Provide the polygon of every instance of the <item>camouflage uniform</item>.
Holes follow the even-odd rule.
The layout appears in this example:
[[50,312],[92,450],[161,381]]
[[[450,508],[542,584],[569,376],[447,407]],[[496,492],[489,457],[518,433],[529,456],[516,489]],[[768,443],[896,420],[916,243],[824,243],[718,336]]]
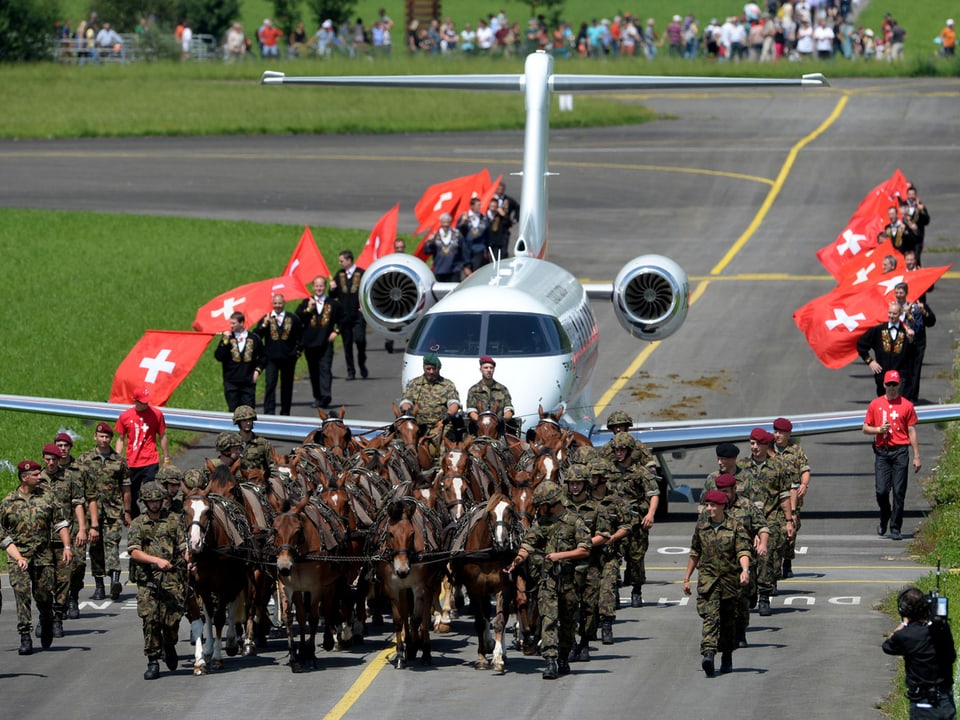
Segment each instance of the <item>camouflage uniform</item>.
[[[627,539],[621,540],[604,546],[601,553],[602,563],[599,602],[598,605],[601,622],[612,621],[615,616],[618,605],[620,563],[623,555],[622,546]],[[599,517],[599,525],[602,532],[610,536],[622,529],[631,529],[639,519],[625,499],[608,488],[607,494],[600,500]]]
[[[783,459],[791,469],[791,489],[795,492],[800,489],[802,475],[811,471],[808,457],[800,445],[791,440],[782,448],[775,443],[773,446],[779,458]],[[797,496],[796,501],[796,507],[793,514],[794,520],[794,537],[788,540],[784,554],[783,559],[790,562],[795,556],[795,543],[801,526],[800,511],[803,505],[804,496]]]
[[63,563],[61,557],[63,546],[58,533],[52,529],[50,539],[53,546],[53,552],[57,557],[53,598],[54,616],[58,619],[63,619],[71,589],[71,580],[75,566],[79,561],[85,569],[85,550],[76,546],[76,536],[79,530],[75,507],[83,505],[85,493],[80,473],[75,469],[69,473],[61,466],[52,477],[45,469],[41,474],[43,492],[50,495],[59,508],[61,516],[68,521],[69,532],[71,543],[76,549],[73,561],[67,565]]
[[591,540],[591,553],[589,558],[578,563],[575,567],[573,579],[580,612],[578,626],[579,642],[571,659],[579,659],[575,656],[587,647],[592,634],[595,635],[598,624],[598,607],[603,560],[601,546],[592,546],[592,538],[598,534],[603,534],[599,526],[601,502],[590,496],[590,488],[587,480],[588,472],[584,465],[573,465],[565,473],[569,482],[576,480],[584,483],[584,497],[578,500],[568,494],[563,501],[566,508],[577,514],[587,527]]
[[[640,595],[642,585],[646,583],[645,564],[645,556],[649,546],[649,530],[642,525],[642,519],[650,510],[651,498],[659,496],[659,486],[655,475],[644,466],[633,463],[628,466],[620,465],[614,461],[611,465],[615,472],[608,476],[608,488],[625,499],[632,511],[634,519],[630,534],[624,539],[622,551],[626,562],[626,574],[624,584],[632,584],[632,594]],[[633,602],[633,606],[639,606],[638,602]]]
[[726,513],[741,523],[746,531],[751,542],[750,581],[746,588],[742,587],[737,609],[737,641],[745,640],[745,633],[749,623],[749,611],[757,596],[757,559],[753,543],[756,538],[762,533],[770,534],[765,519],[759,508],[747,499],[738,494],[736,500],[726,505]]
[[[89,535],[91,525],[90,516],[86,509],[90,502],[98,501],[97,488],[86,473],[86,468],[70,455],[61,460],[60,467],[65,475],[73,485],[81,494],[81,505],[85,508],[86,526]],[[86,547],[77,548],[76,535],[79,530],[75,515],[71,513],[71,542],[77,550],[74,554],[74,559],[70,566],[68,585],[68,595],[74,606],[78,605],[78,596],[83,587],[86,568]],[[75,616],[79,608],[75,608],[75,612]]]
[[469,388],[466,403],[466,413],[476,412],[481,405],[486,410],[492,410],[494,406],[498,408],[497,412],[502,416],[505,412],[514,410],[510,393],[507,387],[493,379],[489,384],[481,380]]
[[183,614],[186,593],[185,570],[183,557],[187,547],[185,532],[178,517],[161,509],[160,518],[153,520],[145,513],[137,517],[130,525],[127,546],[129,552],[138,549],[145,553],[168,560],[175,566],[170,572],[162,572],[153,565],[131,561],[135,581],[138,587],[137,600],[137,611],[143,622],[144,654],[149,658],[158,658],[166,645],[175,645],[180,621]]
[[92,449],[80,455],[77,462],[83,469],[86,483],[92,484],[98,503],[98,519],[101,529],[101,540],[89,548],[93,576],[101,578],[107,573],[120,572],[119,550],[123,532],[123,488],[130,488],[130,479],[126,459],[111,448],[105,456]]
[[267,476],[276,465],[274,458],[274,450],[272,444],[265,438],[254,434],[249,441],[243,441],[241,459],[241,467],[245,470],[258,469],[262,469]]
[[55,584],[55,568],[59,559],[54,554],[51,537],[69,524],[63,513],[61,506],[51,494],[39,491],[28,496],[16,489],[0,501],[0,548],[5,549],[12,543],[16,545],[24,559],[29,562],[27,570],[21,570],[16,563],[9,563],[9,580],[14,591],[17,609],[17,629],[21,635],[31,633],[32,627],[31,593],[39,611],[41,624],[53,623],[53,595]]
[[[542,623],[541,632],[541,650],[544,658],[566,658],[574,645],[577,602],[574,586],[574,567],[570,562],[554,563],[544,560],[538,595],[538,607]],[[583,520],[573,510],[565,509],[562,515],[551,521],[542,518],[527,531],[521,546],[526,552],[546,554],[580,548],[590,549],[591,545],[590,532]]]
[[455,385],[451,380],[438,376],[437,382],[431,382],[422,375],[411,380],[405,388],[400,405],[409,403],[413,406],[418,406],[417,422],[431,427],[446,416],[449,402],[454,401],[459,404],[459,395]]
[[702,637],[700,649],[701,654],[732,652],[736,646],[737,603],[741,595],[739,558],[751,555],[750,540],[742,524],[732,516],[726,515],[722,523],[715,526],[707,515],[700,515],[692,538],[690,556],[698,560],[697,611],[703,621]]
[[743,488],[738,481],[738,495],[745,497],[758,507],[766,520],[770,535],[768,541],[768,551],[766,557],[758,559],[757,585],[761,601],[775,593],[787,540],[785,517],[781,503],[790,498],[791,478],[789,468],[778,456],[765,458],[759,463],[751,457],[743,462],[743,472],[737,477],[745,480]]

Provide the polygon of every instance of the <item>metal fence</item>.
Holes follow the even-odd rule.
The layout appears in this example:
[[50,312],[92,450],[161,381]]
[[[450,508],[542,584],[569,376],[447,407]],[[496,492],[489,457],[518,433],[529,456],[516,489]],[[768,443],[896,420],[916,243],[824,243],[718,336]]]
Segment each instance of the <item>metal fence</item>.
[[[89,44],[87,39],[62,38],[54,42],[52,53],[56,60],[63,63],[72,64],[124,63],[167,58],[183,57],[180,44],[172,37],[160,47],[144,40],[135,33],[120,34],[121,42],[111,47],[101,47],[94,44]],[[205,34],[195,34],[192,38],[189,54],[186,59],[197,61],[203,61],[222,58],[216,37]]]

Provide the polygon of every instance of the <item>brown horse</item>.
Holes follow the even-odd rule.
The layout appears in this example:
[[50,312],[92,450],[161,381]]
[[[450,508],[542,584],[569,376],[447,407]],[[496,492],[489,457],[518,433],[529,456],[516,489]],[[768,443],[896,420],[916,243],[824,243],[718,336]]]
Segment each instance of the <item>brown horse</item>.
[[[204,608],[205,623],[200,632],[193,632],[196,640],[194,675],[206,674],[209,668],[222,669],[223,627],[227,626],[226,651],[231,656],[237,653],[236,619],[247,606],[251,582],[247,560],[252,556],[253,548],[242,510],[234,503],[205,489],[184,499],[184,520],[187,531],[187,542],[194,568],[191,574],[190,581]],[[248,633],[252,634],[253,613],[249,613],[247,625]]]
[[[473,508],[458,529],[451,546],[454,557],[452,564],[456,582],[465,586],[470,599],[470,605],[475,617],[474,627],[478,640],[477,669],[488,669],[490,665],[487,655],[492,653],[492,666],[498,673],[505,670],[505,658],[503,636],[507,618],[515,598],[514,581],[503,570],[514,557],[522,539],[522,527],[509,498],[500,493],[495,493],[486,504]],[[493,639],[489,638],[490,614],[490,595],[495,597],[496,610],[492,621]]]
[[351,429],[344,423],[345,409],[342,405],[338,412],[329,414],[318,407],[317,412],[321,420],[321,427],[306,437],[303,444],[317,443],[329,449],[335,454],[342,458],[351,456],[359,450],[361,446],[354,438]]
[[440,522],[429,510],[411,498],[405,498],[391,503],[381,515],[369,539],[368,554],[375,557],[377,575],[384,591],[391,603],[397,652],[395,666],[400,670],[420,652],[422,665],[432,664],[429,634],[430,617],[433,603],[439,591],[439,586],[445,563],[424,556],[440,551],[442,544]]
[[[301,672],[303,665],[316,668],[315,637],[322,610],[325,619],[324,648],[328,650],[334,647],[333,627],[339,619],[339,602],[346,585],[340,562],[324,560],[339,551],[346,536],[346,529],[332,513],[323,511],[307,497],[293,507],[289,506],[274,519],[273,526],[277,551],[277,569],[288,601],[296,610],[300,633],[299,651],[295,653],[292,626],[292,614],[287,612],[284,619],[288,636],[289,661],[293,673]],[[305,641],[305,629],[309,624],[309,642]],[[309,598],[309,607],[305,606],[305,598]]]
[[[517,631],[519,633],[517,645],[521,648],[525,655],[532,655],[536,650],[536,631],[539,615],[537,606],[536,589],[532,584],[527,571],[527,564],[523,564],[515,570],[515,602],[518,622]],[[534,487],[531,483],[531,472],[517,472],[511,487],[510,496],[514,512],[521,525],[523,532],[529,529],[536,520],[536,514],[533,498]]]
[[412,452],[416,454],[420,470],[427,470],[433,467],[434,459],[425,440],[425,430],[415,419],[420,406],[416,405],[407,413],[402,412],[395,403],[393,409],[396,419],[391,426],[388,436],[391,440],[398,439]]

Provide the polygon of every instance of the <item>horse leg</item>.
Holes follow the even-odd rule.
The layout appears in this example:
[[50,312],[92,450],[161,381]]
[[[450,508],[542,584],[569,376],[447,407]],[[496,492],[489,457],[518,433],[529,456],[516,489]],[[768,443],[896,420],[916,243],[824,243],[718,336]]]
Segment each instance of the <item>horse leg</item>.
[[261,582],[263,573],[259,571],[252,579],[245,604],[244,623],[244,632],[242,654],[245,657],[256,656],[257,650],[255,640],[257,621],[259,614],[258,609],[262,595],[262,589],[256,586]]
[[213,640],[212,653],[210,661],[210,668],[214,670],[222,669],[223,665],[222,642],[223,629],[226,617],[226,609],[221,601],[218,600],[217,607],[215,608],[213,622]]
[[[475,668],[479,670],[483,670],[488,669],[489,663],[486,656],[487,650],[487,627],[488,623],[485,612],[476,612],[474,618],[474,630],[478,641],[477,658]],[[471,604],[474,600],[471,596]]]
[[195,653],[194,670],[194,675],[203,675],[207,674],[207,664],[204,655],[204,631],[206,622],[203,616],[190,621],[191,633],[194,639],[194,649]]
[[439,601],[440,611],[435,626],[436,633],[447,633],[451,632],[452,617],[454,610],[454,586],[446,573],[441,583],[441,589],[439,597]]
[[[397,670],[406,668],[406,657],[405,636],[409,636],[409,632],[406,612],[401,608],[401,604],[406,605],[405,601],[398,599],[391,602],[396,649],[396,653],[395,666]],[[401,599],[405,592],[401,589],[400,593]]]
[[507,592],[502,590],[496,594],[496,609],[493,624],[494,637],[493,658],[492,664],[495,671],[502,674],[505,670],[506,657],[504,649],[504,633],[508,612],[508,605],[506,597]]
[[418,583],[414,596],[414,600],[411,608],[413,616],[411,625],[415,623],[419,626],[416,632],[417,645],[421,651],[421,664],[425,666],[432,666],[432,661],[429,632],[430,628],[431,611],[436,596],[437,588],[433,582]]
[[299,673],[302,669],[297,657],[295,649],[293,630],[293,614],[290,609],[295,603],[296,593],[284,586],[283,591],[286,609],[282,614],[283,620],[287,633],[289,664],[293,673]]
[[231,657],[236,656],[239,650],[236,622],[238,615],[238,610],[243,610],[243,599],[242,594],[228,603],[226,607],[226,619],[225,617],[227,632],[225,642],[225,648],[227,655]]

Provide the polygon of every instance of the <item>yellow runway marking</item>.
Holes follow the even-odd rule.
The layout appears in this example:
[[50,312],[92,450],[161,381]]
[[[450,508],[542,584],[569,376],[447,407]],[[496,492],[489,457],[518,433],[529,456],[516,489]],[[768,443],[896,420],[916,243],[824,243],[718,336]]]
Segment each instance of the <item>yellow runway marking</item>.
[[374,679],[387,664],[388,659],[391,653],[395,652],[395,647],[391,646],[378,653],[367,667],[335,706],[324,716],[323,720],[340,720],[372,683]]
[[[784,162],[763,203],[750,224],[716,266],[710,272],[711,280],[701,280],[689,299],[691,308],[700,298],[710,283],[717,278],[746,244],[762,223],[780,192],[794,164],[799,151],[815,140],[829,128],[841,114],[847,103],[848,98],[846,93],[837,103],[830,115],[813,131],[792,146]],[[661,343],[654,342],[640,352],[625,371],[601,397],[594,407],[595,415],[599,417],[609,405],[616,393],[623,389],[632,377]]]

